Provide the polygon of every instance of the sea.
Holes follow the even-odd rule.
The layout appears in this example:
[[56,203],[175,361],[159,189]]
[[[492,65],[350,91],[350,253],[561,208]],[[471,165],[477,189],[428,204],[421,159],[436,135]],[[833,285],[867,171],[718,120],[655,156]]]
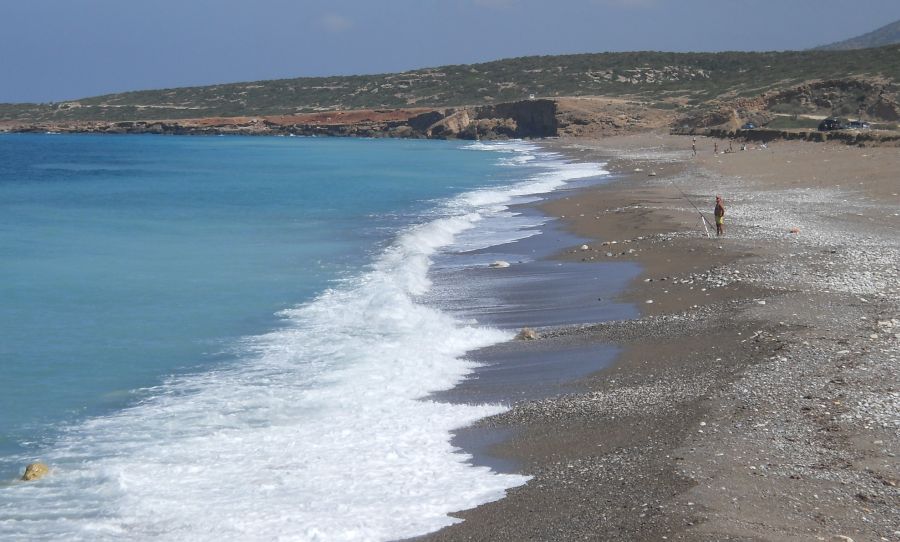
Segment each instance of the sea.
[[[393,540],[424,534],[459,521],[448,514],[497,499],[529,478],[477,465],[451,442],[451,431],[508,408],[502,403],[456,404],[432,399],[432,394],[455,387],[479,366],[466,353],[513,338],[513,325],[496,325],[465,309],[467,268],[488,269],[492,248],[540,234],[550,219],[519,207],[560,189],[604,178],[603,163],[576,163],[526,142],[473,142],[282,137],[213,137],[4,134],[0,136],[0,540],[295,540],[310,541]],[[441,268],[453,268],[453,307],[444,307],[432,285]],[[52,474],[35,482],[18,481],[26,463],[48,463]]]

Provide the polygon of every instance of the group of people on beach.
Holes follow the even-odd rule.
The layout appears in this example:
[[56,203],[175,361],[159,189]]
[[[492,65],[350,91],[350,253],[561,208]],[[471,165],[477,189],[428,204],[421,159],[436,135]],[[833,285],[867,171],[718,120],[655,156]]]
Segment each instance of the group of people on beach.
[[[697,142],[696,137],[693,137],[691,146],[692,150],[692,156],[696,157],[698,153],[697,148]],[[734,153],[733,140],[729,140],[729,144],[727,148],[723,150],[723,154]],[[714,141],[714,147],[713,151],[715,156],[719,154],[719,146],[717,141]],[[761,150],[767,149],[767,143],[760,143],[757,148]],[[748,150],[748,145],[745,143],[741,143],[740,150],[744,151]]]

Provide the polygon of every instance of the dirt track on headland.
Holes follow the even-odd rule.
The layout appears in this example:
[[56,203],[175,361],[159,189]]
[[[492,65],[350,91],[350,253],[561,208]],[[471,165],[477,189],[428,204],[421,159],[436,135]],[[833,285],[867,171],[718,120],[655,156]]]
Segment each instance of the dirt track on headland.
[[[900,157],[895,149],[789,142],[713,156],[713,140],[698,139],[699,156],[691,157],[691,138],[648,134],[593,140],[565,140],[548,143],[555,149],[584,160],[610,160],[610,169],[624,175],[620,180],[547,205],[546,210],[563,218],[580,235],[595,239],[588,248],[560,247],[561,258],[586,262],[615,258],[639,261],[646,271],[626,296],[645,309],[641,320],[540,330],[541,341],[559,344],[612,342],[625,348],[616,366],[587,378],[587,392],[518,404],[511,411],[482,423],[522,429],[497,452],[518,459],[534,479],[502,500],[458,514],[466,521],[424,538],[431,540],[830,540],[900,540],[900,370]],[[707,239],[690,199],[711,219],[713,196],[725,196],[727,237]],[[525,349],[534,343],[518,342],[509,347]]]

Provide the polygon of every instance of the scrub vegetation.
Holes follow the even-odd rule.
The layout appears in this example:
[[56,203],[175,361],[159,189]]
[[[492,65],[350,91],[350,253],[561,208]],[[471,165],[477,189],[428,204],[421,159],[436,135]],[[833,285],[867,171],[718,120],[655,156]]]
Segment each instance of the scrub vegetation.
[[28,121],[97,120],[111,121],[291,114],[333,110],[474,105],[514,101],[530,97],[593,96],[626,96],[667,109],[693,109],[724,100],[751,97],[805,83],[822,80],[863,79],[876,82],[896,94],[900,77],[900,46],[892,45],[874,49],[823,51],[688,53],[634,52],[522,57],[469,65],[454,65],[390,74],[301,78],[129,92],[47,104],[0,104],[0,119]]

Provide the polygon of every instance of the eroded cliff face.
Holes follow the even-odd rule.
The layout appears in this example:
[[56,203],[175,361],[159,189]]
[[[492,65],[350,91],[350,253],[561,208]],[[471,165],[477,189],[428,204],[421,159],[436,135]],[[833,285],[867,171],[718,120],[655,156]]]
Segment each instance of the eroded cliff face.
[[99,121],[77,121],[54,123],[0,123],[0,131],[13,132],[76,132],[126,134],[209,134],[328,136],[386,137],[452,139],[473,139],[477,137],[485,139],[556,137],[558,131],[557,104],[551,100],[528,100],[487,106],[438,109],[361,110],[284,116],[248,117],[227,117],[174,120],[111,122]]
[[499,135],[520,138],[534,138],[558,136],[559,122],[557,118],[558,105],[556,101],[544,99],[537,99],[485,106],[477,109],[476,116],[479,121],[479,128],[485,123],[481,121],[486,121],[488,133],[495,132]]
[[673,110],[662,109],[640,101],[622,98],[608,97],[579,97],[557,99],[557,117],[559,135],[571,137],[601,137],[668,128],[675,117]]

